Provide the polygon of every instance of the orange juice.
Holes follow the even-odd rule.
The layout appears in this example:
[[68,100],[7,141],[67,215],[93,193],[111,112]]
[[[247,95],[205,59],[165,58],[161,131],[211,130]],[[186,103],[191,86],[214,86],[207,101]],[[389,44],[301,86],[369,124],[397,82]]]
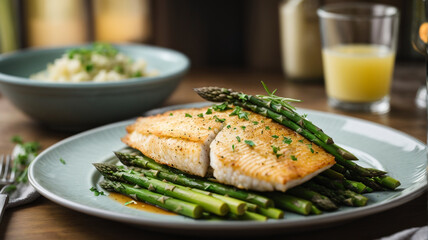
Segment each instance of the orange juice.
[[388,95],[390,88],[394,64],[395,52],[384,46],[365,44],[351,44],[349,45],[343,45],[331,48],[323,49],[323,61],[327,93],[328,96],[341,101],[352,102],[372,102],[377,101]]

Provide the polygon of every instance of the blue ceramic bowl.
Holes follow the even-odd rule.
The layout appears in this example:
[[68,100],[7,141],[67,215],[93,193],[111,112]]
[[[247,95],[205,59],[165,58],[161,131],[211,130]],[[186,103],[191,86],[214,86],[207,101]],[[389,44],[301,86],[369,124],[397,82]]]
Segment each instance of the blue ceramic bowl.
[[48,63],[59,57],[68,49],[82,46],[77,46],[57,48],[27,50],[0,56],[0,91],[5,96],[17,107],[29,116],[43,124],[58,129],[79,130],[136,116],[147,110],[157,106],[169,96],[177,86],[189,67],[189,61],[186,56],[178,52],[168,49],[144,45],[114,45],[118,50],[133,59],[143,59],[147,61],[148,69],[155,69],[159,71],[159,75],[152,77],[144,77],[114,82],[53,83],[30,80],[29,76],[46,68]]

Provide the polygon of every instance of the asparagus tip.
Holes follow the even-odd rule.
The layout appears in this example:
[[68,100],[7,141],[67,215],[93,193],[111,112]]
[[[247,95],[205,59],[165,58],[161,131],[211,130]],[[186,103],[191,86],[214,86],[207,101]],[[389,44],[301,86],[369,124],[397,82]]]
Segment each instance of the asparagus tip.
[[115,189],[112,181],[106,179],[102,181],[99,184],[102,188],[110,192],[116,191],[115,190]]
[[118,171],[118,167],[112,164],[100,163],[93,163],[93,165],[99,172],[104,173],[109,173],[113,172]]

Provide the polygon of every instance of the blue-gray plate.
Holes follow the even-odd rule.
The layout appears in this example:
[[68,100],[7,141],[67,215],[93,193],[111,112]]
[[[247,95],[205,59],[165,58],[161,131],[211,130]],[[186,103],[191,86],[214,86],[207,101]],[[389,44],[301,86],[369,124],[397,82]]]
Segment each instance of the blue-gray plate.
[[[288,232],[304,228],[309,229],[334,224],[383,211],[405,203],[422,194],[427,184],[425,179],[426,169],[426,146],[418,140],[402,132],[374,123],[358,119],[333,114],[310,110],[300,109],[299,112],[307,113],[309,119],[321,127],[332,136],[338,144],[348,149],[359,157],[359,164],[374,167],[388,171],[391,176],[400,180],[402,184],[398,190],[372,193],[365,195],[370,199],[367,206],[358,208],[342,207],[337,211],[314,216],[303,216],[287,212],[284,219],[277,220],[271,219],[265,222],[239,221],[218,221],[196,220],[180,216],[158,214],[130,208],[106,196],[95,196],[89,189],[97,184],[101,178],[91,163],[107,161],[112,158],[113,152],[126,147],[119,139],[126,134],[125,127],[133,122],[133,120],[118,122],[81,133],[64,140],[47,149],[34,160],[29,169],[29,179],[32,185],[45,197],[63,206],[88,214],[104,218],[167,231],[175,231],[192,230],[192,232],[214,232],[218,234],[245,231],[246,233],[265,230]],[[201,106],[201,104],[189,104],[185,105],[168,107],[149,112],[148,114],[157,113],[177,108],[183,108]],[[65,160],[66,164],[61,163],[60,158]]]

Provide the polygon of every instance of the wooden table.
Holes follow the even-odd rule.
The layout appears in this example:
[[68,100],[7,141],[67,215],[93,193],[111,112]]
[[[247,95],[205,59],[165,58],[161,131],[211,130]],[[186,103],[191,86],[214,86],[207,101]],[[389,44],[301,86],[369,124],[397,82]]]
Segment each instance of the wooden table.
[[[163,105],[170,105],[201,101],[199,97],[191,91],[193,87],[212,85],[228,87],[241,90],[250,93],[261,93],[260,80],[264,81],[272,88],[279,88],[278,95],[287,96],[304,100],[298,107],[307,108],[353,116],[389,126],[411,135],[422,141],[426,141],[426,113],[424,109],[418,109],[414,103],[414,97],[417,89],[425,78],[424,65],[419,63],[406,63],[398,66],[396,70],[392,93],[392,109],[390,113],[383,115],[377,115],[350,113],[341,112],[328,107],[323,85],[319,83],[302,84],[286,82],[280,72],[252,72],[240,70],[202,70],[190,72],[176,91]],[[53,239],[133,239],[137,237],[143,239],[188,239],[194,238],[151,231],[83,214],[58,205],[43,197],[30,204],[7,210],[0,227],[0,239],[40,239],[44,240]],[[270,239],[282,239],[288,237],[292,239],[345,239],[371,239],[387,235],[411,227],[424,226],[427,222],[427,199],[425,194],[413,200],[393,209],[338,225],[316,230],[310,229],[300,233],[273,235]],[[39,141],[45,149],[55,143],[71,135],[71,133],[62,133],[43,128],[16,109],[8,100],[0,96],[0,153],[9,152],[13,146],[9,141],[12,136],[17,134],[22,136],[25,140]],[[200,237],[210,238],[205,234]]]

